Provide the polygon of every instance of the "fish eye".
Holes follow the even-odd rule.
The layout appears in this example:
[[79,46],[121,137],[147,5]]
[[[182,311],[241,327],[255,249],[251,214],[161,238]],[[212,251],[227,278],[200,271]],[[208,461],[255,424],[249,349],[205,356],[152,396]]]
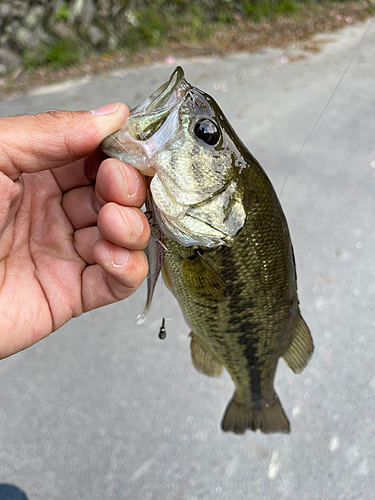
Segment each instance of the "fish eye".
[[207,144],[211,146],[216,146],[220,139],[220,134],[219,130],[217,126],[213,121],[206,119],[202,119],[195,124],[194,129],[194,133],[197,138],[201,140]]

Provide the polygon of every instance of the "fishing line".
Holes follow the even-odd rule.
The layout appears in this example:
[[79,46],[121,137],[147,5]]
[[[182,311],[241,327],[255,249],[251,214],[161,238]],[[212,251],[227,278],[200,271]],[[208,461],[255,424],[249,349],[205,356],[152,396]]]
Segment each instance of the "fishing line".
[[126,151],[126,149],[124,145],[113,135],[111,134],[107,134],[120,145],[122,149]]
[[349,68],[354,60],[359,51],[372,23],[373,22],[369,22],[359,42],[357,47],[349,61],[345,69],[339,79],[332,93],[317,119],[314,124],[311,130],[303,143],[294,160],[290,168],[282,186],[279,196],[280,200],[286,183],[300,155],[325,112],[333,98]]
[[166,338],[167,334],[165,327],[165,320],[164,293],[164,282],[162,278],[161,280],[159,275],[160,300],[161,305],[162,321],[158,335],[159,339],[163,340]]

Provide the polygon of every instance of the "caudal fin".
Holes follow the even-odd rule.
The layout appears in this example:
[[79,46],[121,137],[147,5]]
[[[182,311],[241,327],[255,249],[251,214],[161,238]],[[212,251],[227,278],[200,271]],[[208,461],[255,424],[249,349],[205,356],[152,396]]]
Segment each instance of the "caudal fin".
[[290,428],[289,421],[285,414],[277,395],[275,393],[274,399],[271,405],[266,405],[259,409],[252,408],[251,405],[235,401],[235,395],[230,402],[227,408],[222,421],[222,430],[226,432],[230,431],[239,434],[244,434],[247,429],[254,431],[258,429],[264,433],[290,433]]

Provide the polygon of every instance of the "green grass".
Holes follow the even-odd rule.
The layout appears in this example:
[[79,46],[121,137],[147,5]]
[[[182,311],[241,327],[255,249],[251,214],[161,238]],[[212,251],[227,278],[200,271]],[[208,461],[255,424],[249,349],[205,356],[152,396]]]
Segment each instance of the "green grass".
[[56,21],[65,21],[69,19],[70,13],[68,6],[64,3],[57,9],[56,14]]
[[41,66],[49,66],[54,69],[58,69],[69,66],[78,62],[81,58],[83,54],[83,46],[74,39],[66,39],[62,40],[59,40],[52,45],[41,45],[38,51],[32,50],[26,50],[23,55],[23,62],[24,66],[27,71],[32,71]]
[[302,10],[307,4],[311,4],[311,2],[298,2],[291,0],[274,1],[266,0],[262,2],[252,2],[247,0],[243,0],[242,5],[245,17],[251,18],[255,21],[260,21],[268,17],[275,17],[281,15],[290,15]]

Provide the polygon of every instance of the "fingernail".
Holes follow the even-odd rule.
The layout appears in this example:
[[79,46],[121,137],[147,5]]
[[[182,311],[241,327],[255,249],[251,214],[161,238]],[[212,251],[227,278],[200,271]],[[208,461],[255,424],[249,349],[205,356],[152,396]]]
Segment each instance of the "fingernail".
[[92,114],[97,116],[106,115],[113,113],[117,110],[120,104],[119,102],[115,103],[107,104],[91,111]]
[[128,196],[131,197],[137,194],[139,187],[139,181],[136,173],[134,170],[123,165],[119,166],[121,174],[125,179],[126,186],[127,188]]
[[127,263],[129,259],[130,251],[125,248],[117,246],[111,245],[111,252],[113,260],[114,265],[117,266],[121,266]]
[[130,230],[131,237],[134,237],[139,235],[143,227],[143,223],[140,216],[136,211],[129,208],[124,207],[123,209],[125,212],[125,218]]

